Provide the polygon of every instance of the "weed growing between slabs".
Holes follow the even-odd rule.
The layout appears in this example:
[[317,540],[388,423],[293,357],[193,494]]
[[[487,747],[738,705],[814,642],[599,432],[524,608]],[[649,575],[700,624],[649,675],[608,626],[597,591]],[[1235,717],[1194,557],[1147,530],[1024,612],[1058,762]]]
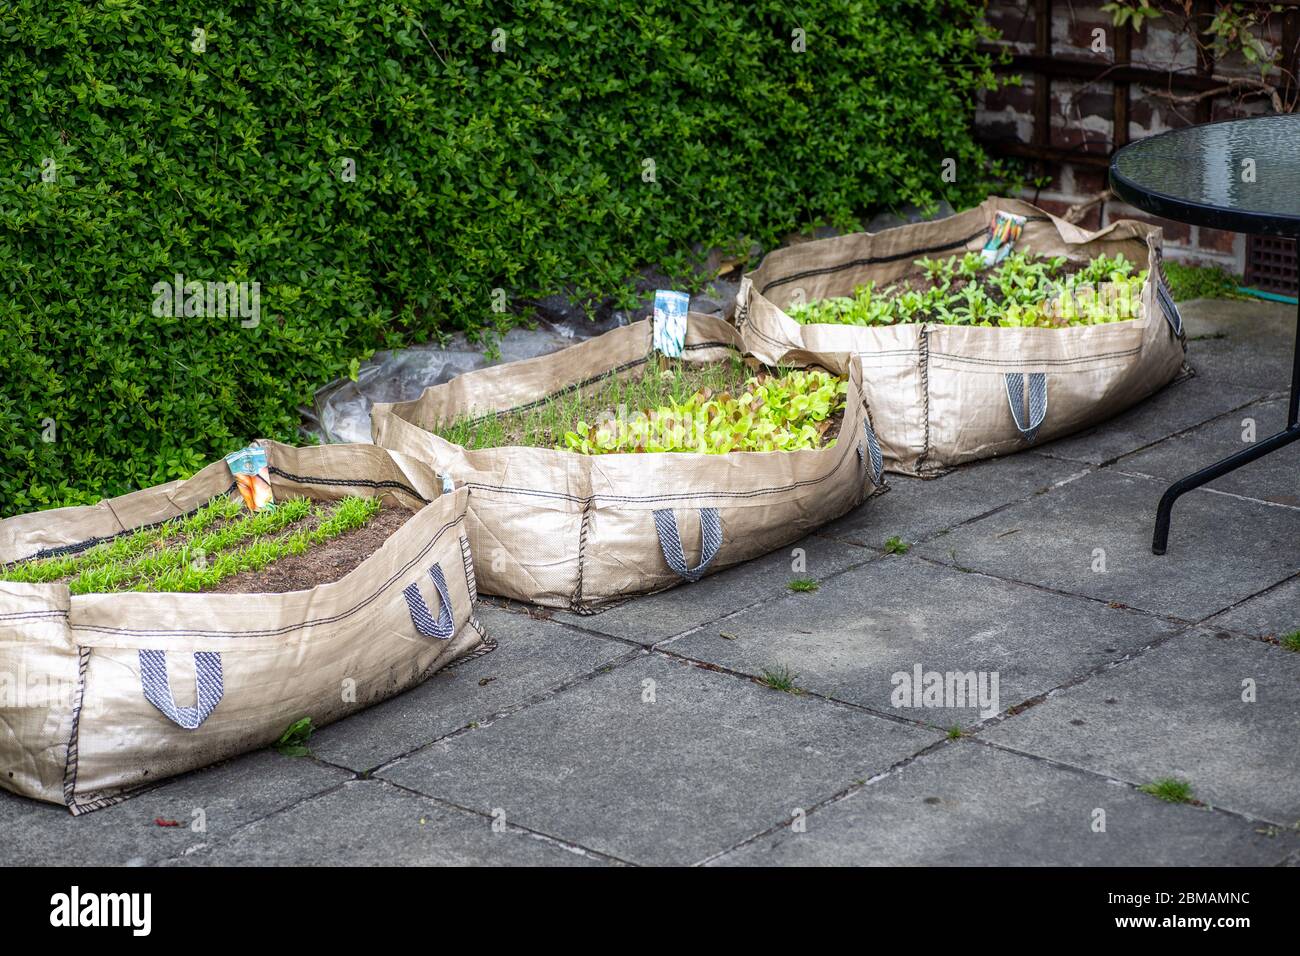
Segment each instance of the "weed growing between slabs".
[[736,451],[791,451],[834,446],[848,388],[847,382],[824,370],[754,370],[738,359],[709,363],[692,363],[655,356],[637,376],[613,377],[588,389],[554,396],[535,406],[492,416],[459,419],[437,430],[441,438],[470,449],[510,446],[550,447],[590,455],[613,453],[686,452],[721,454]]
[[[301,497],[278,501],[274,508],[250,514],[236,498],[217,498],[190,515],[124,535],[71,555],[21,562],[0,570],[0,580],[28,583],[66,583],[72,594],[123,592],[267,591],[282,592],[336,580],[361,561],[410,515],[399,507],[384,508],[383,520],[375,521],[382,509],[378,498],[347,497],[337,501],[317,503]],[[275,568],[282,562],[295,562],[291,568]]]
[[1114,257],[1098,256],[1082,266],[1062,256],[1048,258],[1023,252],[1013,253],[996,266],[986,269],[978,252],[945,259],[922,259],[914,262],[917,272],[879,290],[871,280],[856,288],[853,296],[827,298],[791,307],[788,314],[800,324],[836,324],[875,326],[922,322],[989,327],[1059,327],[1108,323],[1136,317],[1147,270],[1139,270],[1121,254]]

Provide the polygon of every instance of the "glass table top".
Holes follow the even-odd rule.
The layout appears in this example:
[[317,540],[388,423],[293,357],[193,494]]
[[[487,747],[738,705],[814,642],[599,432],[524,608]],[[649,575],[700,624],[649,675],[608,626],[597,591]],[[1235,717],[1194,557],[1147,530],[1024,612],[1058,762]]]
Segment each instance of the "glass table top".
[[1165,218],[1237,231],[1300,236],[1300,114],[1282,114],[1203,125],[1164,133],[1128,145],[1117,152],[1110,168],[1115,192],[1128,203]]

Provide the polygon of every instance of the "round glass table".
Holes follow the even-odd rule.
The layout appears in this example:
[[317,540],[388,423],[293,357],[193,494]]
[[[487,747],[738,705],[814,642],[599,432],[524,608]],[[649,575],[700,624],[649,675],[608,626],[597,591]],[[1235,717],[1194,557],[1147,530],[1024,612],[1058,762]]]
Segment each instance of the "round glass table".
[[[1110,169],[1112,189],[1118,197],[1133,206],[1163,218],[1222,230],[1300,238],[1300,114],[1282,114],[1210,124],[1167,132],[1125,146],[1115,154]],[[1170,485],[1158,505],[1152,549],[1158,555],[1166,552],[1173,503],[1183,494],[1282,447],[1300,439],[1300,313],[1299,309],[1286,429]]]

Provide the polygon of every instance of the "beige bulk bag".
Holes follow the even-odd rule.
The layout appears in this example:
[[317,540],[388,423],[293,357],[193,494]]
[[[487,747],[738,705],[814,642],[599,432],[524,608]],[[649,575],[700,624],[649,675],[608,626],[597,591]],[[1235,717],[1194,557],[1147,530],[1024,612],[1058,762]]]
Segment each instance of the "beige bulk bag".
[[[595,385],[612,376],[635,374],[652,356],[651,322],[628,325],[553,354],[466,373],[447,383],[426,389],[416,401],[376,405],[371,418],[375,443],[420,459],[470,492],[468,528],[482,592],[585,613],[627,596],[660,590],[753,558],[790,542],[858,505],[880,482],[882,460],[861,391],[861,368],[850,356],[795,353],[779,356],[783,365],[822,367],[849,380],[845,412],[835,446],[813,450],[708,454],[677,452],[591,455],[538,447],[500,447],[470,450],[437,437],[432,429],[468,417],[490,417]],[[690,313],[683,357],[687,361],[716,361],[744,353],[736,328],[717,318]]]
[[[415,513],[354,570],[338,580],[306,590],[275,594],[130,592],[70,595],[67,585],[0,582],[0,778],[0,785],[19,794],[66,805],[75,814],[110,805],[164,778],[274,743],[290,724],[307,716],[318,727],[407,689],[451,662],[487,645],[472,614],[475,586],[464,525],[466,491],[441,496],[438,478],[422,464],[367,444],[299,448],[265,441],[274,496],[332,500],[348,495],[385,496]],[[87,506],[53,510],[0,520],[0,564],[76,551],[117,535],[186,515],[235,488],[227,464],[220,460],[192,477]]]
[[[856,353],[862,361],[866,399],[881,423],[880,440],[888,470],[931,477],[963,462],[1012,452],[1079,430],[1124,410],[1170,382],[1184,366],[1185,342],[1181,320],[1161,276],[1161,229],[1138,221],[1119,221],[1097,232],[1086,231],[1022,201],[992,197],[976,208],[942,220],[810,242],[776,250],[741,281],[736,316],[747,349],[765,362],[791,348]],[[1015,249],[1078,260],[1119,253],[1149,272],[1136,319],[1061,328],[978,327],[927,323],[888,326],[800,325],[782,310],[792,303],[848,295],[869,279],[881,287],[915,271],[915,259],[947,257],[981,249],[998,210],[1028,218]]]

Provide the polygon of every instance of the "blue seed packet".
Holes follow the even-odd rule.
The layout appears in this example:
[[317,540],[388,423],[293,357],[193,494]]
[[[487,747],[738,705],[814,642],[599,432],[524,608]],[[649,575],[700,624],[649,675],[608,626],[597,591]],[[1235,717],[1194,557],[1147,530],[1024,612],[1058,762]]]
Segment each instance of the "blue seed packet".
[[257,444],[253,444],[225,456],[226,461],[240,493],[249,511],[255,511],[274,508],[267,456],[264,448]]
[[657,290],[655,294],[653,317],[653,347],[662,354],[669,357],[680,357],[683,351],[687,325],[687,315],[689,308],[689,296],[685,293],[668,290]]

